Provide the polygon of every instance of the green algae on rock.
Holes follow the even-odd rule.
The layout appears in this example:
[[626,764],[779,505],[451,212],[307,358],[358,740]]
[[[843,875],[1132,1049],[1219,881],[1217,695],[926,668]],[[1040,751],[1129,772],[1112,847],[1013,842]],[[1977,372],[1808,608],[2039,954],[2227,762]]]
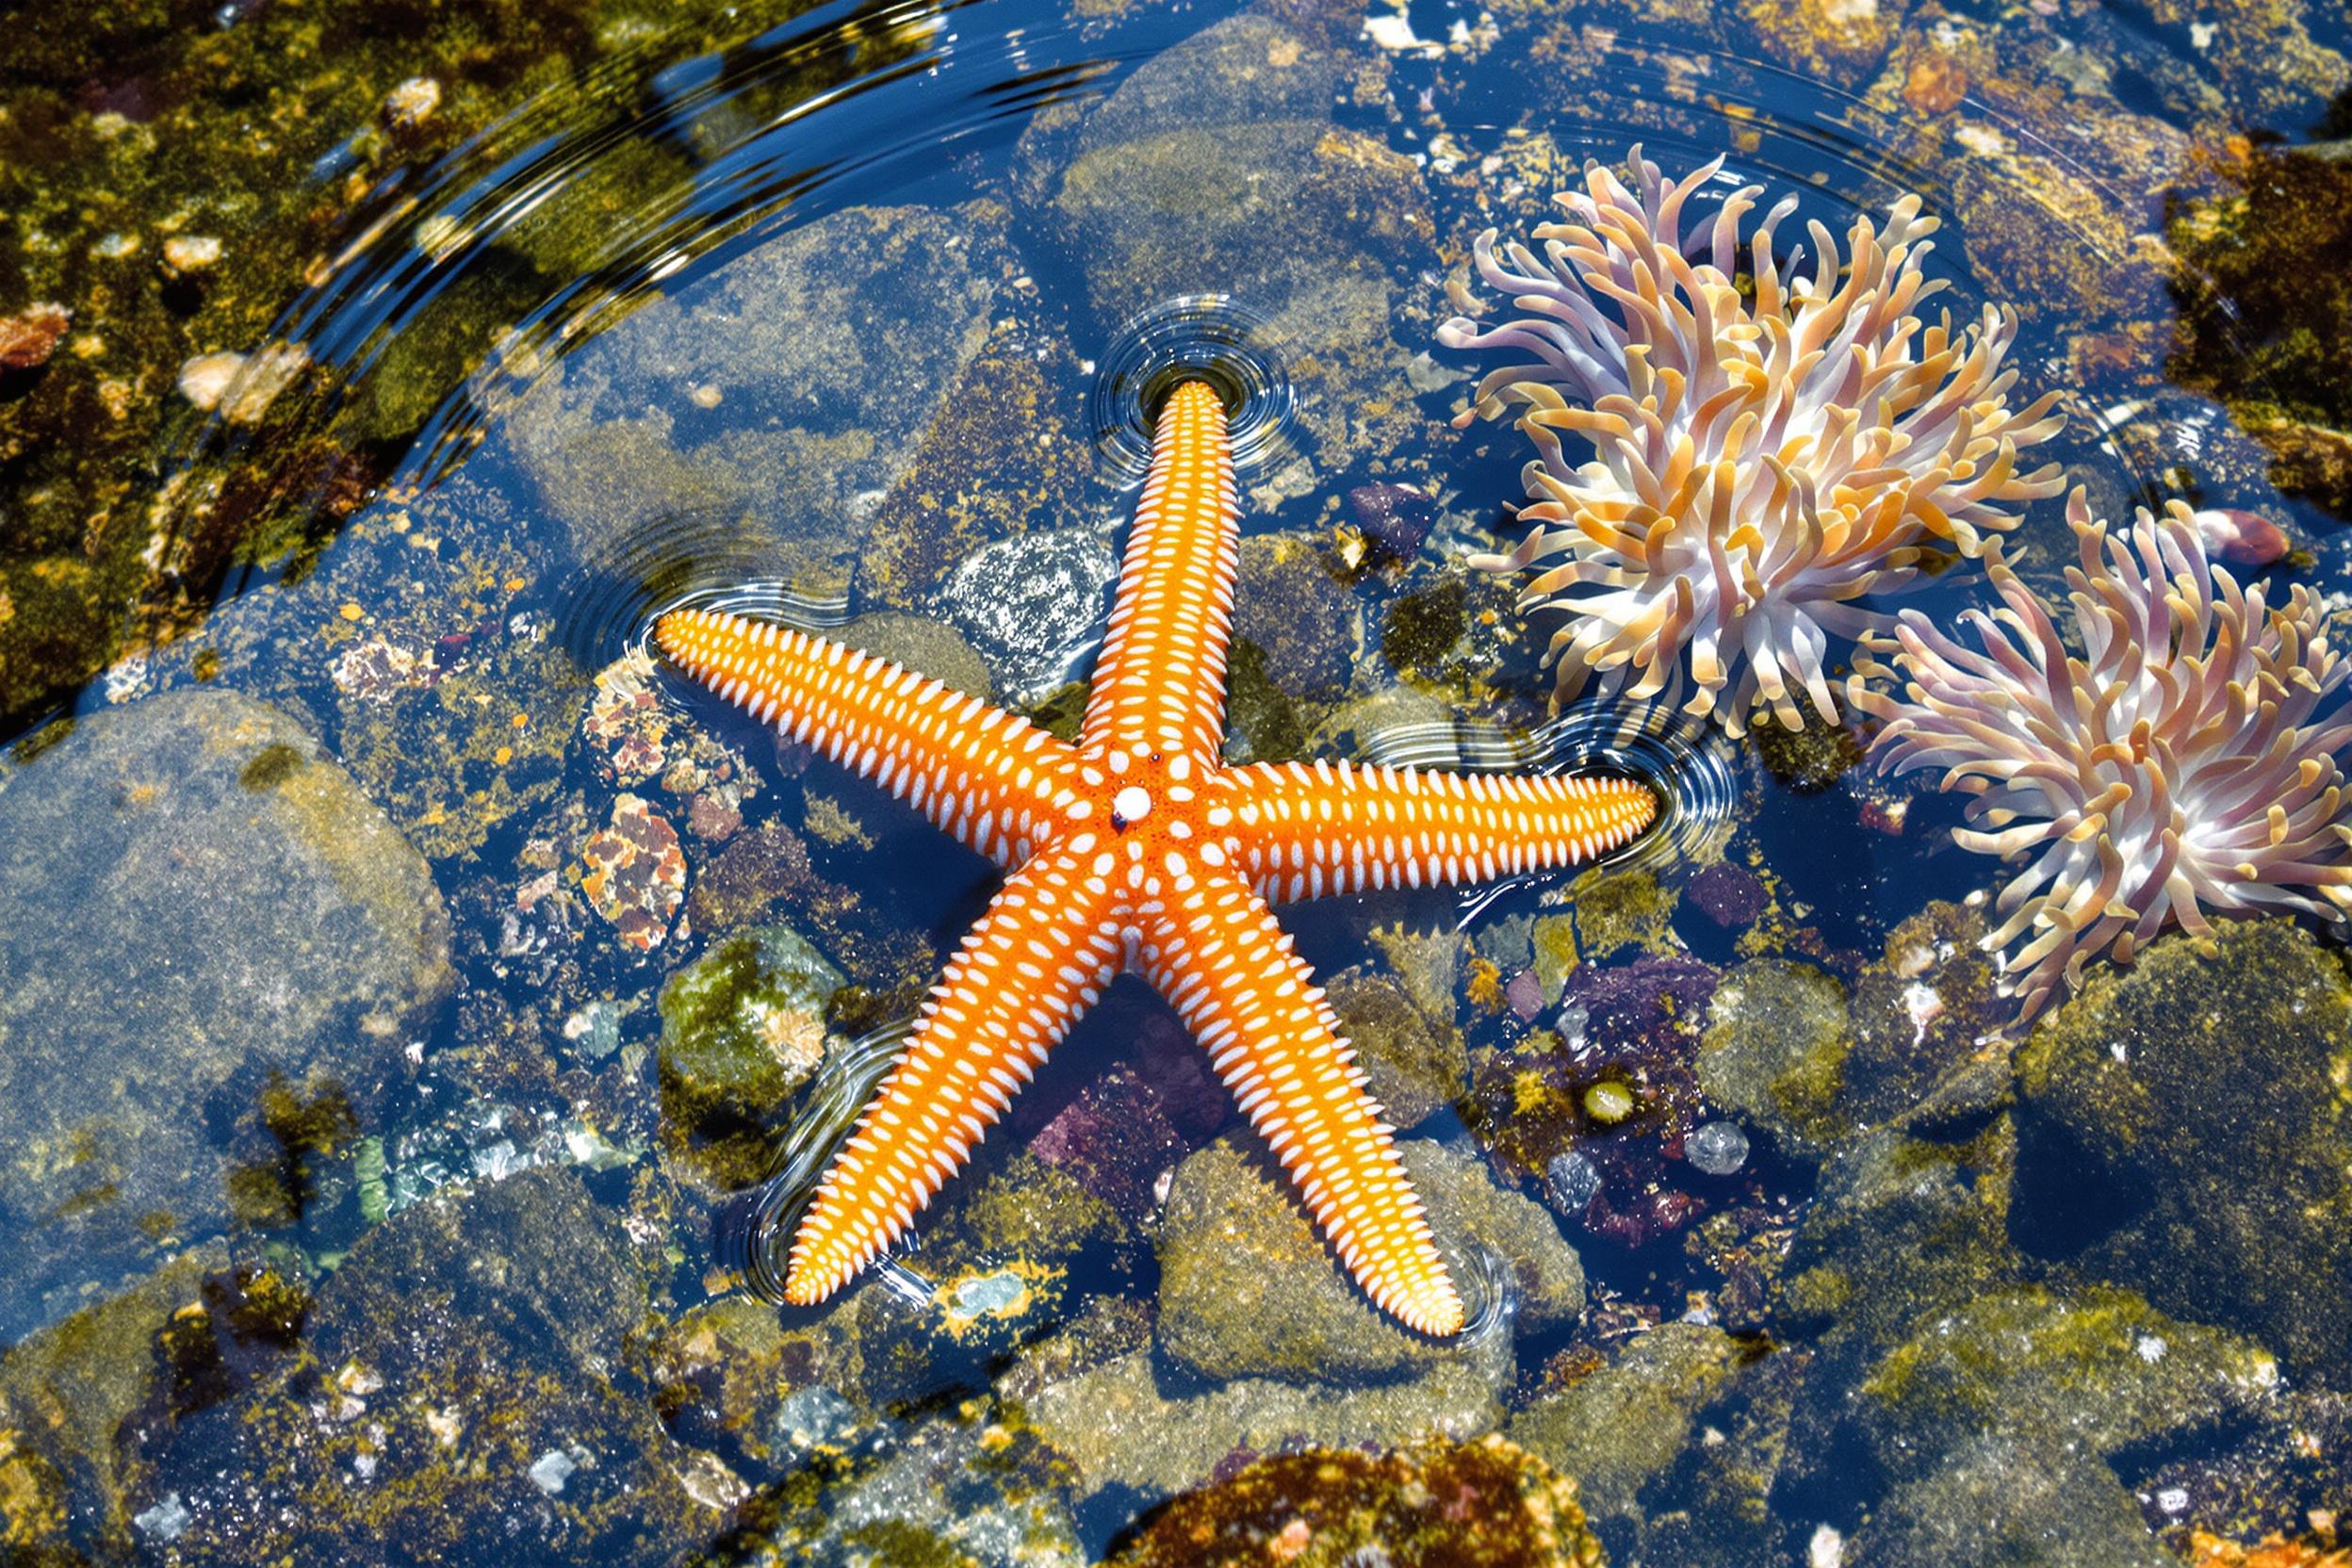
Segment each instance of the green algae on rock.
[[547,1562],[678,1561],[722,1528],[746,1488],[716,1456],[680,1446],[662,1429],[645,1395],[649,1368],[642,1334],[650,1312],[645,1266],[615,1220],[596,1207],[569,1170],[547,1168],[430,1200],[367,1232],[317,1295],[300,1349],[245,1393],[184,1417],[171,1445],[139,1472],[136,1506],[180,1500],[172,1548],[186,1564],[383,1560],[388,1541],[406,1558],[454,1560],[512,1554],[514,1521],[532,1519],[534,1552]]
[[124,1442],[125,1429],[142,1418],[166,1425],[236,1383],[247,1371],[235,1346],[228,1360],[158,1354],[160,1341],[176,1327],[186,1338],[210,1323],[209,1302],[230,1273],[228,1248],[217,1240],[172,1259],[143,1280],[19,1341],[0,1356],[0,1544],[12,1560],[40,1561],[46,1551],[60,1564],[124,1554],[135,1537],[125,1490],[136,1473],[136,1445]]
[[[1176,1169],[1158,1242],[1161,1266],[1159,1344],[1165,1355],[1213,1379],[1271,1378],[1310,1384],[1384,1379],[1462,1358],[1462,1349],[1414,1339],[1383,1317],[1321,1260],[1322,1247],[1297,1204],[1256,1157],[1223,1140],[1191,1155]],[[1450,1271],[1459,1282],[1480,1278],[1473,1251],[1483,1249],[1504,1261],[1520,1320],[1533,1331],[1574,1321],[1584,1301],[1581,1265],[1548,1214],[1531,1200],[1492,1186],[1478,1162],[1425,1141],[1404,1140],[1398,1147]]]
[[221,1162],[205,1119],[253,1119],[274,1081],[308,1099],[334,1084],[367,1116],[381,1084],[400,1070],[400,1043],[427,1027],[452,986],[448,915],[424,862],[316,741],[281,711],[236,693],[209,690],[168,694],[92,717],[0,790],[0,1206],[19,1240],[0,1315],[22,1332],[72,1300],[74,1291],[143,1259],[160,1238],[198,1239],[228,1223]]
[[2025,1283],[1993,1290],[1918,1322],[1916,1334],[1885,1354],[1859,1383],[1852,1410],[1853,1427],[1888,1470],[1901,1473],[1950,1444],[1952,1433],[2009,1429],[2050,1434],[2090,1455],[2105,1457],[2167,1434],[2205,1428],[2261,1409],[2279,1384],[2278,1365],[2267,1351],[2229,1331],[2168,1318],[2133,1292],[2099,1284],[2061,1292]]
[[[1435,268],[1434,229],[1420,172],[1412,158],[1332,120],[1332,106],[1348,58],[1265,16],[1240,15],[1219,22],[1140,65],[1102,104],[1079,119],[1039,117],[1017,153],[1016,183],[1033,220],[1082,261],[1087,302],[1106,329],[1166,299],[1207,290],[1233,295],[1265,315],[1281,340],[1312,347],[1290,366],[1316,466],[1334,473],[1359,459],[1386,453],[1434,427],[1409,395],[1408,356],[1392,334],[1392,318],[1417,299],[1416,272]],[[1296,462],[1265,478],[1259,488],[1280,497],[1305,494],[1317,483],[1313,467]]]
[[661,993],[660,1072],[665,1149],[691,1171],[721,1187],[744,1186],[763,1174],[774,1154],[769,1120],[815,1071],[831,1044],[825,1009],[845,978],[797,932],[772,924],[731,935],[668,980]]
[[2174,293],[2180,304],[2165,366],[2172,376],[2226,402],[2243,428],[2272,452],[2270,478],[2282,490],[2310,497],[2340,514],[2352,509],[2352,286],[2329,261],[2352,243],[2352,163],[2342,155],[2346,143],[2312,148],[2277,148],[2235,142],[2215,160],[2227,185],[2218,196],[2173,204],[2166,235],[2178,257]]
[[1850,1129],[1837,1109],[1852,1038],[1844,988],[1835,978],[1811,966],[1778,958],[1756,958],[1731,970],[1716,988],[1696,1066],[1699,1085],[1709,1100],[1766,1126],[1791,1153],[1816,1152],[1838,1140]]
[[1254,1460],[1228,1478],[1169,1500],[1109,1560],[1114,1568],[1200,1568],[1242,1561],[1269,1560],[1320,1568],[1374,1560],[1410,1568],[1600,1568],[1607,1560],[1599,1540],[1587,1529],[1576,1481],[1495,1434],[1472,1443],[1429,1439],[1387,1453],[1314,1449]]
[[[1081,377],[1063,342],[1032,343],[1030,332],[999,326],[977,354],[960,368],[909,461],[873,511],[867,543],[853,567],[853,588],[861,601],[902,612],[923,611],[955,564],[983,545],[1079,514],[1093,469],[1093,448],[1070,422]],[[900,662],[967,691],[949,670],[913,659]]]
[[1686,1447],[1695,1415],[1751,1352],[1719,1328],[1672,1322],[1633,1338],[1616,1361],[1558,1392],[1542,1396],[1511,1419],[1506,1429],[1510,1437],[1563,1472],[1577,1477],[1595,1522],[1640,1519],[1639,1494],[1645,1483],[1672,1464]]
[[[16,521],[0,551],[0,728],[40,710],[115,660],[126,631],[167,637],[201,615],[226,564],[317,550],[434,407],[476,370],[492,323],[519,318],[607,252],[618,213],[641,211],[647,192],[688,177],[682,151],[646,139],[612,149],[510,214],[496,258],[417,300],[350,400],[284,398],[251,446],[155,483],[155,452],[187,443],[200,421],[174,387],[186,361],[256,346],[303,287],[332,289],[338,262],[367,264],[409,244],[445,262],[478,237],[447,217],[412,212],[418,173],[497,122],[477,167],[494,167],[558,129],[603,126],[669,57],[642,50],[648,24],[603,0],[403,8],[395,26],[380,8],[237,6],[206,24],[154,5],[95,10],[44,1],[27,8],[0,80],[0,186],[16,235],[4,273],[11,302],[56,300],[73,311],[77,347],[27,372],[0,406],[6,510]],[[734,6],[691,0],[662,13],[678,50],[722,46],[754,26]],[[803,97],[879,59],[895,46],[879,31],[859,50],[823,51],[789,74]]]
[[2142,1291],[2159,1307],[2185,1317],[2231,1326],[2262,1341],[2290,1369],[2318,1378],[2338,1378],[2352,1362],[2352,1324],[2338,1304],[2352,1298],[2352,990],[2341,959],[2285,919],[2217,926],[2218,954],[2209,960],[2185,937],[2161,939],[2127,972],[2104,972],[2037,1028],[2018,1058],[2020,1157],[2016,1228],[2031,1250]]
[[1265,678],[1289,698],[1328,703],[1347,691],[1361,642],[1356,599],[1332,578],[1316,541],[1295,533],[1248,535],[1239,542],[1233,635],[1256,648]]
[[1387,1119],[1399,1128],[1412,1128],[1458,1100],[1468,1086],[1468,1058],[1462,1034],[1449,1019],[1440,1023],[1426,1017],[1394,979],[1362,967],[1331,976],[1325,984],[1329,1001],[1369,1079],[1369,1090],[1383,1107]]

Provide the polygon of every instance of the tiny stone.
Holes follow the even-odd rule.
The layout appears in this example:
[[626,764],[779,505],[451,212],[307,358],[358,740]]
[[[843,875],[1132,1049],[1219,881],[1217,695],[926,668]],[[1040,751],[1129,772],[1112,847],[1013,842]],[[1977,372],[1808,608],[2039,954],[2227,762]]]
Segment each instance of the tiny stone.
[[1629,1086],[1612,1080],[1606,1080],[1590,1086],[1583,1097],[1583,1109],[1596,1121],[1609,1126],[1623,1120],[1635,1109],[1635,1098]]
[[164,241],[163,253],[167,265],[176,272],[190,272],[209,269],[220,260],[222,250],[221,242],[218,237],[206,236],[173,236]]
[[178,1492],[171,1492],[153,1507],[136,1515],[132,1523],[144,1534],[164,1542],[174,1541],[182,1535],[192,1517],[181,1500]]
[[562,1494],[569,1478],[578,1468],[574,1461],[561,1450],[550,1450],[539,1458],[529,1469],[529,1477],[543,1492],[551,1496]]
[[689,400],[697,407],[708,410],[717,408],[723,400],[723,390],[715,384],[706,383],[695,386],[689,392]]
[[73,312],[63,306],[47,301],[29,305],[14,315],[0,318],[0,371],[34,368],[46,361],[71,323]]
[[1546,1168],[1547,1190],[1555,1204],[1563,1212],[1573,1215],[1583,1212],[1599,1189],[1601,1180],[1599,1171],[1590,1159],[1580,1153],[1571,1152],[1555,1155]]
[[1542,1011],[1544,1002],[1544,987],[1532,969],[1517,972],[1505,987],[1505,998],[1514,1015],[1524,1021],[1532,1021]]
[[1351,488],[1347,496],[1359,530],[1390,558],[1408,561],[1418,552],[1435,519],[1438,507],[1428,495],[1411,486],[1395,484],[1375,484]]
[[856,1424],[855,1409],[840,1393],[820,1384],[793,1391],[779,1405],[773,1427],[774,1441],[780,1446],[804,1450],[824,1443],[835,1443],[848,1433]]
[[270,345],[250,356],[230,350],[197,355],[183,363],[177,383],[182,395],[199,409],[219,410],[231,424],[257,424],[271,400],[308,365],[307,352],[296,345]]
[[393,89],[384,101],[383,111],[385,122],[396,129],[414,129],[430,121],[437,110],[442,90],[435,79],[419,76],[407,79]]
[[1710,1175],[1726,1176],[1738,1171],[1745,1162],[1750,1150],[1749,1139],[1740,1128],[1729,1122],[1718,1120],[1702,1124],[1688,1135],[1685,1144],[1686,1159],[1696,1168]]

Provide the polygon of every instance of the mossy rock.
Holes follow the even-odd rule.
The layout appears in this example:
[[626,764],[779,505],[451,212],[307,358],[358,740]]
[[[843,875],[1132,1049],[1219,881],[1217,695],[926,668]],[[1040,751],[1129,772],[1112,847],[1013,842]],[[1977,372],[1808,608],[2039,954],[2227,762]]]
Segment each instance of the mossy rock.
[[1835,978],[1806,964],[1764,957],[1748,961],[1728,972],[1716,988],[1697,1063],[1698,1083],[1711,1101],[1769,1129],[1783,1147],[1795,1153],[1817,1153],[1852,1130],[1836,1111],[1852,1038],[1844,988]]
[[1351,970],[1329,979],[1327,997],[1370,1081],[1369,1088],[1394,1125],[1410,1129],[1458,1100],[1467,1089],[1469,1058],[1460,1031],[1449,1020],[1441,1024],[1422,1014],[1393,978]]
[[2352,987],[2342,960],[2288,920],[2223,923],[2211,958],[2185,936],[2160,939],[2131,969],[2098,971],[2081,993],[2040,1024],[2018,1057],[2020,1153],[2017,1227],[2027,1246],[2142,1292],[2167,1313],[2238,1329],[2271,1347],[2295,1372],[2334,1380],[2352,1364],[2352,1321],[2336,1304],[2352,1298]]
[[659,1004],[663,1026],[659,1054],[664,1148],[697,1175],[726,1186],[746,1185],[763,1171],[770,1153],[769,1120],[795,1089],[812,1076],[829,1046],[825,1008],[845,979],[814,947],[790,928],[772,924],[727,937],[664,984]]
[[[1274,1378],[1302,1384],[1409,1376],[1461,1355],[1460,1348],[1413,1336],[1373,1305],[1333,1261],[1287,1183],[1264,1154],[1224,1139],[1185,1159],[1171,1186],[1158,1244],[1161,1266],[1159,1344],[1166,1356],[1213,1379]],[[1574,1321],[1583,1305],[1582,1264],[1547,1211],[1524,1197],[1494,1188],[1479,1163],[1421,1139],[1399,1144],[1409,1178],[1426,1205],[1433,1237],[1469,1313],[1480,1310],[1480,1288],[1510,1288],[1525,1325],[1537,1330]],[[1478,1252],[1483,1251],[1517,1276],[1503,1282]]]
[[2236,1334],[2168,1318],[2133,1292],[2098,1284],[2061,1292],[2042,1285],[2019,1284],[1988,1292],[1919,1322],[1917,1334],[1884,1355],[1858,1385],[1854,1423],[1887,1469],[1899,1473],[1948,1446],[1954,1432],[2009,1429],[2061,1434],[2084,1454],[2103,1457],[2164,1436],[2203,1429],[2254,1412],[2278,1384],[2278,1365],[2269,1354]]
[[1637,1497],[1644,1484],[1674,1463],[1688,1443],[1697,1412],[1712,1398],[1751,1352],[1719,1328],[1670,1322],[1630,1340],[1616,1361],[1559,1391],[1540,1396],[1510,1423],[1507,1435],[1565,1473],[1578,1476],[1588,1508],[1597,1519],[1640,1517]]
[[183,1418],[170,1443],[140,1474],[131,1504],[142,1511],[174,1495],[189,1501],[174,1552],[188,1565],[281,1561],[384,1561],[389,1542],[404,1560],[511,1558],[514,1518],[537,1520],[532,1558],[543,1562],[661,1561],[724,1528],[748,1490],[721,1460],[675,1442],[646,1397],[647,1272],[615,1217],[594,1203],[572,1170],[547,1166],[469,1190],[448,1190],[366,1232],[318,1294],[304,1329],[304,1347],[239,1394]]

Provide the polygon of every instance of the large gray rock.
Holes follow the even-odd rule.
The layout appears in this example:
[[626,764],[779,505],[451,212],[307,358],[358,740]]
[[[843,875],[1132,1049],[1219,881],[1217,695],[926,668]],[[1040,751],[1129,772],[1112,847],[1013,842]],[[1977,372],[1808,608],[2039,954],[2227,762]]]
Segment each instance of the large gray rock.
[[1262,16],[1230,18],[1143,64],[1074,130],[1062,117],[1043,117],[1023,141],[1021,184],[1039,225],[1061,237],[1082,272],[1098,323],[1105,333],[1146,308],[1186,293],[1226,292],[1269,319],[1276,338],[1287,347],[1315,458],[1267,477],[1279,495],[1303,493],[1316,478],[1429,431],[1410,395],[1403,338],[1418,348],[1435,322],[1411,319],[1398,334],[1392,319],[1422,308],[1413,277],[1437,270],[1434,229],[1420,169],[1382,142],[1333,123],[1331,108],[1348,60]]
[[337,1100],[358,1114],[451,988],[447,914],[424,861],[308,734],[279,710],[229,691],[188,691],[93,716],[0,787],[0,1222],[14,1245],[0,1294],[0,1336],[11,1337],[75,1303],[77,1287],[110,1282],[166,1244],[216,1233],[231,1218],[220,1140],[253,1117],[266,1093],[287,1104]]
[[873,207],[847,209],[781,234],[671,298],[647,305],[569,357],[515,411],[508,424],[515,454],[590,564],[623,577],[668,568],[690,553],[729,576],[781,577],[808,593],[845,590],[864,517],[913,461],[921,437],[962,369],[985,345],[999,286],[1012,271],[997,225],[979,208]]
[[319,1292],[303,1325],[304,1354],[280,1363],[242,1396],[184,1418],[135,1486],[133,1503],[171,1521],[175,1560],[188,1564],[310,1561],[362,1563],[513,1560],[527,1531],[530,1561],[666,1564],[689,1555],[724,1527],[747,1489],[722,1462],[670,1438],[648,1398],[643,1333],[652,1315],[645,1276],[615,1217],[597,1209],[569,1168],[544,1167],[483,1187],[443,1193],[366,1233]]

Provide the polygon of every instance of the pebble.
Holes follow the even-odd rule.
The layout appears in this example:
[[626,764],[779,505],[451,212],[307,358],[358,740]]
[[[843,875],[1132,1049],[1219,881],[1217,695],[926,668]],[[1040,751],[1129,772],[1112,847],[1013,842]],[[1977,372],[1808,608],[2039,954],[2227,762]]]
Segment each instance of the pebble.
[[163,256],[168,267],[174,272],[185,273],[206,270],[217,264],[222,253],[221,241],[215,236],[172,236],[163,243]]
[[1740,1128],[1730,1122],[1718,1120],[1705,1123],[1692,1130],[1685,1141],[1686,1159],[1696,1168],[1709,1175],[1727,1176],[1740,1169],[1748,1158],[1750,1145],[1747,1136]]
[[197,408],[219,413],[232,424],[258,424],[270,404],[309,364],[307,352],[297,345],[272,344],[250,355],[233,351],[220,351],[195,356],[182,364],[177,384],[182,395]]
[[382,110],[385,122],[396,130],[413,130],[428,122],[436,113],[443,91],[437,81],[431,77],[417,76],[405,80],[393,89],[384,100]]
[[1601,1178],[1597,1168],[1584,1154],[1571,1152],[1556,1155],[1546,1167],[1546,1189],[1554,1203],[1561,1212],[1572,1216],[1581,1213],[1599,1190]]
[[534,1484],[550,1496],[561,1494],[571,1475],[576,1472],[578,1465],[569,1456],[559,1450],[549,1450],[531,1464],[528,1472]]

